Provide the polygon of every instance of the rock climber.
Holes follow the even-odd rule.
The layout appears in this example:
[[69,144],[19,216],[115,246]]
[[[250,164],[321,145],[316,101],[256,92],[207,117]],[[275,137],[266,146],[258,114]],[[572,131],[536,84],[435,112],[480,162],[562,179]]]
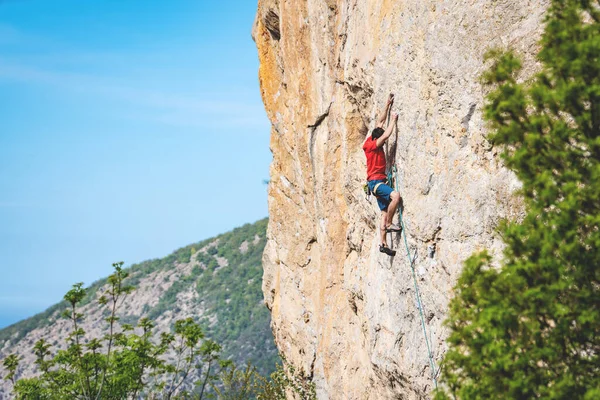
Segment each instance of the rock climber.
[[398,114],[394,113],[386,128],[384,129],[388,115],[394,100],[394,95],[390,93],[384,109],[378,117],[375,128],[373,129],[372,134],[365,139],[363,146],[367,161],[367,184],[370,192],[376,196],[381,213],[379,251],[393,257],[397,251],[388,248],[386,237],[388,232],[401,232],[401,227],[397,224],[393,224],[393,218],[400,202],[401,198],[400,194],[388,185],[386,173],[386,156],[383,147],[384,143],[389,139],[397,124]]

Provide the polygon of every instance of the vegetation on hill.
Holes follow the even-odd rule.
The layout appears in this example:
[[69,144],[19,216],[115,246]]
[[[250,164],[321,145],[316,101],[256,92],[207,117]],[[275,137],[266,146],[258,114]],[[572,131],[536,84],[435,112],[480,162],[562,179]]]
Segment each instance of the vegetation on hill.
[[[135,325],[144,317],[157,324],[168,314],[177,316],[182,305],[179,299],[183,292],[195,292],[194,300],[190,300],[194,309],[202,311],[192,317],[200,324],[207,337],[216,339],[222,347],[221,357],[241,366],[250,361],[263,376],[272,373],[279,359],[270,328],[270,314],[264,305],[261,288],[262,276],[261,256],[266,242],[267,218],[252,224],[247,224],[227,233],[181,248],[164,258],[151,260],[136,264],[124,270],[130,275],[125,283],[136,287],[160,272],[171,279],[169,288],[159,294],[158,304],[145,304],[141,313],[121,315],[121,322]],[[61,313],[70,305],[64,300],[44,312],[0,331],[0,349],[9,339],[12,346],[33,330],[50,326],[61,318]],[[107,278],[91,284],[78,306],[83,307],[97,300],[99,290],[107,284]],[[168,275],[182,265],[189,265],[191,273],[173,276]],[[138,296],[139,292],[131,295]]]
[[191,399],[200,400],[209,398],[230,399],[285,400],[287,393],[295,393],[303,399],[311,400],[316,398],[314,386],[301,374],[297,374],[292,367],[277,366],[277,370],[268,377],[264,377],[256,372],[256,367],[249,364],[243,369],[238,369],[231,360],[221,358],[222,347],[214,341],[206,338],[202,327],[190,317],[176,321],[170,331],[162,332],[158,340],[154,331],[156,325],[148,318],[141,318],[136,327],[122,322],[118,316],[119,308],[123,307],[125,298],[136,289],[125,282],[129,274],[122,270],[122,263],[116,263],[114,273],[108,278],[97,299],[98,306],[105,311],[104,327],[95,338],[82,328],[84,320],[89,317],[81,306],[87,292],[79,282],[63,297],[68,305],[63,314],[70,322],[70,330],[64,339],[66,348],[56,349],[42,337],[34,344],[35,363],[38,369],[36,376],[18,378],[20,358],[17,354],[9,354],[2,363],[6,371],[5,380],[12,382],[12,395],[21,400],[49,400],[80,399],[85,400],[112,399],[116,400],[145,398],[160,399]]
[[[237,363],[250,362],[257,367],[260,373],[271,373],[279,356],[274,345],[270,328],[270,316],[263,302],[262,285],[262,255],[266,242],[266,234],[267,218],[252,224],[248,224],[210,240],[191,245],[178,250],[170,256],[169,262],[189,263],[193,255],[200,265],[195,266],[191,275],[175,282],[161,297],[157,305],[146,310],[148,318],[155,320],[167,310],[177,310],[177,294],[195,285],[200,300],[207,309],[214,310],[218,323],[212,324],[206,316],[201,321],[208,336],[217,338],[223,347],[225,357],[232,357]],[[128,284],[135,284],[137,275],[133,272],[142,271],[146,274],[164,265],[164,261],[158,260],[145,265],[133,266],[131,270],[133,278]],[[225,260],[228,265],[220,267],[215,256]],[[246,251],[240,250],[244,242],[248,245]],[[208,247],[205,252],[195,250]],[[217,245],[207,246],[217,240]]]
[[483,76],[485,83],[493,87],[484,112],[493,129],[492,144],[503,146],[506,165],[515,172],[523,184],[521,192],[526,204],[527,213],[524,220],[505,224],[500,228],[507,246],[502,268],[495,269],[487,252],[476,254],[467,261],[458,282],[447,322],[452,331],[448,340],[450,348],[443,361],[443,387],[435,398],[488,399],[567,399],[600,399],[600,228],[600,9],[596,0],[553,0],[549,9],[539,55],[542,69],[531,81],[517,84],[520,60],[512,53],[493,53],[493,67]]

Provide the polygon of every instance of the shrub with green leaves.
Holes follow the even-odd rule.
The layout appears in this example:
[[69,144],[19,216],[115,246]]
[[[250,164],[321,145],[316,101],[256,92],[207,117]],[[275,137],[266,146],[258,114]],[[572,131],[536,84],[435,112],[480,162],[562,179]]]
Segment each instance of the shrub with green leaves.
[[239,369],[233,364],[223,369],[219,376],[219,384],[212,384],[219,400],[244,400],[248,399],[263,400],[284,400],[288,399],[311,400],[316,400],[316,389],[315,385],[310,378],[306,376],[304,372],[296,370],[294,366],[289,363],[283,357],[283,364],[277,364],[275,371],[271,373],[269,377],[265,377],[258,374],[255,367],[249,364],[243,369]]
[[539,55],[542,70],[530,80],[521,84],[517,80],[521,65],[519,58],[512,53],[491,52],[493,67],[483,75],[483,82],[493,88],[485,108],[485,117],[492,127],[491,143],[504,148],[503,156],[508,168],[514,171],[523,184],[521,192],[527,213],[522,221],[503,224],[500,229],[506,243],[505,258],[500,269],[492,268],[490,256],[485,252],[471,257],[466,263],[455,290],[447,323],[452,330],[448,340],[450,348],[443,361],[442,388],[435,399],[457,398],[466,399],[563,399],[567,398],[600,399],[600,74],[600,2],[587,0],[552,0],[547,15]]
[[[134,288],[123,283],[128,274],[122,268],[122,263],[115,263],[115,271],[107,280],[107,288],[98,301],[108,310],[104,335],[100,337],[88,337],[80,325],[84,316],[78,307],[87,295],[82,283],[76,284],[64,297],[69,306],[63,315],[71,321],[72,328],[66,339],[66,349],[53,352],[51,347],[43,338],[35,344],[34,349],[39,375],[32,378],[15,379],[19,363],[17,355],[10,355],[2,362],[7,371],[5,378],[14,384],[14,393],[17,399],[82,399],[86,400],[109,399],[136,399],[140,396],[164,399],[182,398],[192,386],[189,377],[192,370],[197,370],[200,376],[194,396],[200,400],[217,376],[218,367],[230,363],[222,363],[218,356],[222,348],[213,341],[205,339],[202,327],[190,318],[176,321],[172,333],[163,332],[157,344],[152,340],[154,324],[149,318],[139,320],[136,333],[133,326],[126,324],[118,324],[117,310],[125,298]],[[165,356],[174,353],[174,362],[169,362]]]
[[[221,358],[222,346],[206,338],[201,324],[189,318],[176,321],[171,332],[162,332],[159,339],[154,339],[154,322],[149,318],[141,318],[136,327],[122,321],[117,313],[125,298],[135,289],[127,284],[128,272],[122,269],[122,263],[116,263],[114,273],[107,278],[102,295],[97,299],[100,305],[105,308],[106,324],[101,337],[90,337],[80,326],[85,316],[81,311],[81,305],[90,295],[81,282],[77,284],[63,297],[68,305],[62,315],[71,321],[71,329],[66,339],[66,349],[54,350],[44,338],[36,342],[33,349],[39,373],[35,377],[18,379],[20,359],[16,354],[11,354],[2,361],[5,371],[4,379],[12,382],[15,398],[26,400],[97,400],[101,399],[116,400],[145,398],[154,399],[191,399],[198,400],[211,398],[226,399],[284,400],[287,393],[294,394],[304,400],[316,399],[314,385],[304,375],[297,373],[293,366],[273,365],[268,369],[275,370],[269,377],[263,377],[257,371],[257,367],[250,364],[243,370],[237,368],[232,360]],[[94,293],[99,289],[94,286]]]

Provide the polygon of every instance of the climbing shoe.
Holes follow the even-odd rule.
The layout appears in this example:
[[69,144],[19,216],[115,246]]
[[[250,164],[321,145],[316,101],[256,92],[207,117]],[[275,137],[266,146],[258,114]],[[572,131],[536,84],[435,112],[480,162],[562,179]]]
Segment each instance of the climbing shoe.
[[386,254],[390,256],[394,256],[396,255],[396,251],[391,249],[386,246],[382,244],[380,244],[379,247],[379,251]]
[[386,227],[386,232],[390,233],[391,232],[401,232],[402,230],[401,226],[400,226],[397,224],[391,224],[390,226]]

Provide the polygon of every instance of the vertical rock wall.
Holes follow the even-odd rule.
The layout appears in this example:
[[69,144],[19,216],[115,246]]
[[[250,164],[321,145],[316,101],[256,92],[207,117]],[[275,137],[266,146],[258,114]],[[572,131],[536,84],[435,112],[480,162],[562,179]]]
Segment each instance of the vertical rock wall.
[[[277,346],[288,360],[314,378],[319,399],[356,399],[427,398],[432,388],[431,372],[416,302],[410,266],[400,238],[394,235],[392,246],[399,252],[393,259],[377,252],[378,209],[374,200],[367,201],[362,190],[367,167],[361,146],[389,92],[397,94],[393,110],[400,113],[397,133],[392,136],[388,152],[396,161],[410,247],[417,255],[415,264],[434,356],[437,364],[445,351],[446,328],[442,325],[454,284],[464,260],[477,249],[488,248],[498,254],[502,245],[494,230],[501,218],[517,218],[520,206],[512,191],[519,186],[514,176],[501,166],[497,150],[489,145],[481,113],[485,93],[477,79],[484,69],[483,56],[489,47],[512,47],[525,56],[525,76],[536,69],[534,55],[547,0],[260,0],[253,32],[260,60],[259,76],[263,101],[272,124],[271,147],[273,154],[269,200],[268,244],[265,250],[263,292],[272,317]],[[428,247],[436,249],[433,258],[428,257]]]

